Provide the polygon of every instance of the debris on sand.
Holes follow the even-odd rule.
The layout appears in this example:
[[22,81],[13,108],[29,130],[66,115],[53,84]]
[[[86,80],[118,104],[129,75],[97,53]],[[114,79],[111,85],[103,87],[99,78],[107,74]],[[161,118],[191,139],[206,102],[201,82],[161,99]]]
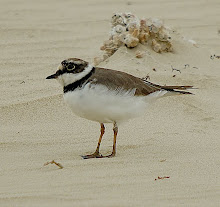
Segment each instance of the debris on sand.
[[156,179],[155,177],[155,182],[157,180],[166,179],[170,178],[170,176],[166,176],[160,177],[159,175]]
[[[173,51],[173,47],[171,41],[171,37],[168,29],[160,19],[152,18],[146,18],[140,19],[135,15],[131,13],[128,12],[124,13],[116,13],[112,15],[111,22],[111,29],[108,41],[107,39],[100,48],[104,53],[102,57],[94,57],[94,64],[97,65],[111,56],[117,51],[119,47],[124,46],[128,48],[135,48],[138,44],[149,45],[155,52],[160,53],[165,52],[169,52]],[[138,58],[143,58],[144,54],[137,53],[136,56]]]
[[63,169],[63,166],[59,163],[55,162],[55,160],[50,161],[52,162],[47,162],[43,165],[45,166],[51,164],[55,164],[56,165],[61,169]]

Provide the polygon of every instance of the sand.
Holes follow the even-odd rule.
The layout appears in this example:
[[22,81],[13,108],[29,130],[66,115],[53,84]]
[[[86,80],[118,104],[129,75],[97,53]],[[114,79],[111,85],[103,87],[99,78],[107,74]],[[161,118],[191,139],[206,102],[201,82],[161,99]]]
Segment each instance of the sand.
[[[0,15],[0,72],[0,149],[0,206],[127,206],[220,206],[220,181],[219,177],[220,167],[220,112],[220,59],[209,59],[212,54],[220,55],[220,0],[160,1],[141,0],[133,1],[92,0],[88,1],[53,1],[1,0]],[[160,99],[141,117],[122,124],[119,129],[116,157],[109,159],[99,159],[83,160],[80,156],[94,151],[98,140],[100,124],[76,117],[64,103],[62,99],[62,89],[57,82],[44,79],[56,70],[57,65],[65,58],[76,57],[91,61],[102,52],[98,49],[107,38],[110,27],[109,20],[113,12],[124,12],[130,11],[141,17],[159,17],[174,30],[174,53],[158,54],[149,48],[145,57],[141,59],[135,59],[135,50],[144,50],[141,46],[132,50],[121,48],[106,62],[101,63],[102,66],[124,71],[140,77],[148,75],[153,83],[171,85],[194,85],[197,89],[192,90],[195,95],[172,96]],[[107,125],[101,148],[102,155],[111,152],[112,142],[112,125]],[[42,166],[53,159],[65,166],[61,170],[55,165]],[[197,42],[196,47],[188,42],[191,39]],[[154,180],[159,176],[168,176],[169,178]],[[171,65],[182,72],[172,71]]]

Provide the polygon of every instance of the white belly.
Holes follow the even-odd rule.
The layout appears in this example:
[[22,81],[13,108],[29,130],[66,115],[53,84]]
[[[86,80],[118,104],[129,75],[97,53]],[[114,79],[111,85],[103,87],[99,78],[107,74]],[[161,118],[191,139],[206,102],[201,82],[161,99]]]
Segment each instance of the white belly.
[[138,116],[143,114],[145,108],[147,103],[151,98],[153,96],[147,96],[148,98],[141,96],[134,96],[135,89],[127,92],[123,90],[113,91],[109,90],[108,88],[101,85],[96,85],[91,88],[89,83],[83,88],[68,92],[64,94],[64,100],[70,107],[75,114],[79,116],[84,118],[102,123],[119,122],[127,120]]

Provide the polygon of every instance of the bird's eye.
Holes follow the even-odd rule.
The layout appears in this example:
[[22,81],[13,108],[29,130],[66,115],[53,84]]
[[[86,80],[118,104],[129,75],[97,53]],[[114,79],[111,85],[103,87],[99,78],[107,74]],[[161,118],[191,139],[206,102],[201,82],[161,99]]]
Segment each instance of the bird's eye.
[[69,63],[68,67],[67,65],[67,70],[70,71],[74,70],[75,69],[75,65],[73,63]]

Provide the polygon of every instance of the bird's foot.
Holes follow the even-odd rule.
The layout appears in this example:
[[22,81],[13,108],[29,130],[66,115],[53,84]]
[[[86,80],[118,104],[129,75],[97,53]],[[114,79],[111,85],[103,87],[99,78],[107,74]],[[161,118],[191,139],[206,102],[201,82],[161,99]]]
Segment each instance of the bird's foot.
[[84,159],[96,158],[100,158],[104,157],[100,154],[98,153],[100,152],[95,152],[95,153],[88,155],[80,156]]
[[115,156],[115,153],[111,153],[110,155],[104,156],[100,154],[97,152],[94,153],[89,155],[81,156],[83,159],[98,158],[110,158]]
[[102,156],[102,158],[111,158],[115,156],[115,153],[112,152],[111,154],[106,156]]

